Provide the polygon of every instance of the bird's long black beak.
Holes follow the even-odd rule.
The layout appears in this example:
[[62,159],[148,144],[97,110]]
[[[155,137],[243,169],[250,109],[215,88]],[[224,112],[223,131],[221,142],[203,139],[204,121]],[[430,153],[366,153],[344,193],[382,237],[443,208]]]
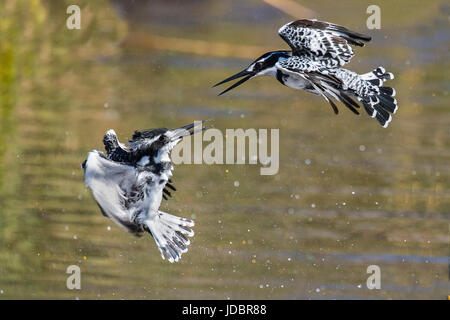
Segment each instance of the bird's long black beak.
[[205,122],[211,120],[203,120],[201,121],[195,121],[194,123],[181,127],[177,129],[171,130],[172,131],[171,138],[172,141],[187,136],[195,134],[195,133],[203,131],[208,129],[211,128],[210,126],[197,128],[196,127],[200,126]]
[[240,72],[216,84],[212,87],[215,87],[222,84],[236,79],[242,77],[244,77],[225,90],[218,94],[219,96],[242,84],[254,76],[254,73],[250,71],[244,70]]

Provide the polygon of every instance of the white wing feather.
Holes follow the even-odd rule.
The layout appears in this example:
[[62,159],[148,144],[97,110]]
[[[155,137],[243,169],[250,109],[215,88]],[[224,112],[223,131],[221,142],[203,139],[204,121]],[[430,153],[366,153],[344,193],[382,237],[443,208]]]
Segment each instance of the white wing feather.
[[113,220],[128,231],[134,233],[140,233],[139,228],[131,222],[130,212],[124,208],[124,192],[121,187],[125,190],[135,184],[137,177],[135,169],[133,167],[113,162],[101,156],[96,150],[88,154],[86,165],[85,178],[85,184],[92,192],[95,199],[105,215]]

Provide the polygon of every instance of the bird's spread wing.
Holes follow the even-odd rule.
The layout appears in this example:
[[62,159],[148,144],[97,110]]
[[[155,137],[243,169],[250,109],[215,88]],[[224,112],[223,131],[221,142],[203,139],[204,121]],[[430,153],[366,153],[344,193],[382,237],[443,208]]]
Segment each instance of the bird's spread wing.
[[85,164],[85,184],[92,192],[95,199],[104,215],[112,219],[117,223],[128,231],[139,236],[142,231],[139,227],[131,223],[129,206],[131,201],[135,202],[139,200],[139,193],[136,187],[137,181],[137,175],[134,167],[114,162],[108,159],[100,152],[94,151],[89,153],[88,157]]
[[328,73],[326,68],[316,61],[304,56],[293,56],[281,61],[276,64],[276,68],[280,70],[285,74],[289,74],[293,77],[301,78],[307,81],[311,86],[310,90],[322,96],[331,106],[335,114],[339,112],[337,107],[333,101],[333,98],[344,103],[344,105],[356,114],[360,113],[355,109],[361,107],[351,98],[347,94],[342,88],[342,81],[333,75]]
[[329,67],[336,67],[341,66],[349,62],[354,54],[350,45],[364,46],[364,41],[370,41],[371,37],[351,31],[344,27],[330,23],[314,20],[304,19],[291,22],[280,28],[278,32],[282,39],[286,41],[291,48],[294,55],[306,55],[321,61],[321,63]]

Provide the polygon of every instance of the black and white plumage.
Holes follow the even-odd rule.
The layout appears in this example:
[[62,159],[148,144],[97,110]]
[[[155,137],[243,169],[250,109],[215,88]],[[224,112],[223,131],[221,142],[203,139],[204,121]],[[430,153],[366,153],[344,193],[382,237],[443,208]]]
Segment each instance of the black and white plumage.
[[349,62],[354,55],[351,45],[363,47],[365,42],[370,41],[371,37],[351,31],[344,27],[330,23],[313,20],[304,19],[291,22],[280,28],[278,34],[290,45],[291,51],[275,51],[266,53],[257,59],[244,70],[220,82],[216,86],[232,80],[244,77],[230,87],[219,94],[220,95],[238,86],[251,78],[265,75],[274,77],[283,84],[294,89],[304,90],[321,96],[328,101],[337,115],[339,110],[333,100],[340,101],[355,114],[359,114],[357,109],[361,107],[354,99],[360,101],[369,115],[377,119],[383,127],[387,127],[392,119],[391,115],[397,111],[397,103],[394,89],[383,85],[385,81],[394,78],[393,74],[386,71],[382,66],[368,73],[361,75],[341,67]]
[[195,235],[191,227],[195,226],[193,221],[166,213],[159,210],[163,198],[172,194],[169,190],[176,191],[175,187],[171,183],[172,172],[173,168],[170,157],[170,153],[173,148],[182,138],[206,129],[206,127],[194,128],[204,122],[199,122],[172,130],[164,128],[135,132],[128,147],[120,143],[114,130],[109,130],[105,135],[103,141],[105,146],[106,154],[100,151],[94,150],[90,152],[82,167],[85,171],[85,184],[91,191],[104,216],[110,218],[120,226],[137,236],[141,236],[144,231],[149,232],[155,240],[163,259],[167,258],[171,262],[177,262],[187,250],[190,243],[189,237]]

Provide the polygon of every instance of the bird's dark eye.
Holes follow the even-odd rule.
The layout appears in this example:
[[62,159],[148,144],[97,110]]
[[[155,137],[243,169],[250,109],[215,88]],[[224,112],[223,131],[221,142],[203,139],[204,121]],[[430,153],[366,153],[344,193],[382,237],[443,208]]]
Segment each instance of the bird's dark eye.
[[158,141],[164,144],[167,142],[168,142],[168,137],[165,135],[163,134],[159,137]]

